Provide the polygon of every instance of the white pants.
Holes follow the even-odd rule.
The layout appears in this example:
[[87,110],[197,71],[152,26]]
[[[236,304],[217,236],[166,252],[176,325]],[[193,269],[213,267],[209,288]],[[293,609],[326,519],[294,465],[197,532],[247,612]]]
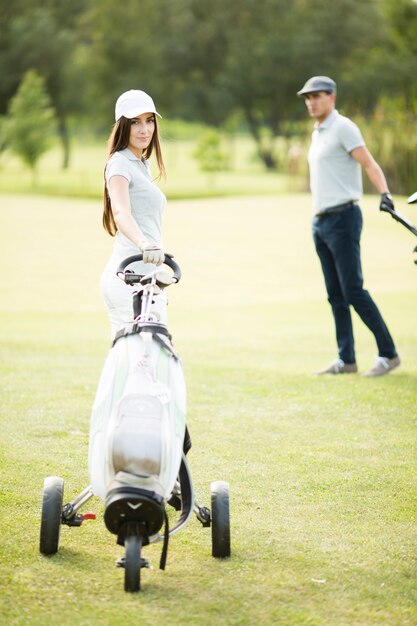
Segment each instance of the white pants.
[[[129,323],[133,322],[133,293],[138,290],[138,286],[134,286],[127,285],[116,275],[115,270],[106,266],[100,281],[101,292],[107,309],[109,318],[111,325],[111,335],[114,339],[116,332]],[[167,325],[167,300],[164,290],[155,296],[151,308],[151,312],[155,319],[163,324]],[[154,266],[150,266],[152,270]]]

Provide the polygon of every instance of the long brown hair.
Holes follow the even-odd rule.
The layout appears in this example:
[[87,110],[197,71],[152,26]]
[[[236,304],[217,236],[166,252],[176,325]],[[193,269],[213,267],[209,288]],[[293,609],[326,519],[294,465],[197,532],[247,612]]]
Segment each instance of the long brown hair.
[[[108,141],[108,159],[116,152],[120,151],[128,147],[132,120],[122,116],[114,125]],[[155,180],[159,180],[166,175],[159,138],[158,127],[156,117],[154,114],[155,127],[152,139],[148,147],[144,151],[143,156],[146,160],[150,158],[154,150],[159,170],[159,174]],[[111,207],[111,203],[105,180],[104,187],[103,216],[102,221],[104,229],[112,236],[116,235],[117,229]]]

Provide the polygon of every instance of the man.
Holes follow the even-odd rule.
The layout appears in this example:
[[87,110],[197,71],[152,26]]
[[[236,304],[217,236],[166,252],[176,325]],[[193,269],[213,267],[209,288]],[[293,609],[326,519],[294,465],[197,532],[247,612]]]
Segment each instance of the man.
[[362,196],[362,167],[376,189],[381,194],[380,209],[386,208],[395,209],[384,174],[368,150],[358,127],[349,119],[339,114],[335,108],[336,84],[330,77],[316,76],[309,79],[297,95],[304,98],[309,115],[315,120],[315,124],[308,156],[310,171],[310,182],[314,209],[313,226],[313,238],[324,276],[329,301],[334,317],[339,358],[317,374],[331,374],[354,373],[358,371],[356,360],[350,305],[354,308],[358,315],[374,335],[379,353],[374,366],[363,375],[373,377],[387,374],[400,365],[400,359],[389,331],[376,305],[368,291],[364,290],[360,253],[360,239],[362,227],[362,214],[357,202]]

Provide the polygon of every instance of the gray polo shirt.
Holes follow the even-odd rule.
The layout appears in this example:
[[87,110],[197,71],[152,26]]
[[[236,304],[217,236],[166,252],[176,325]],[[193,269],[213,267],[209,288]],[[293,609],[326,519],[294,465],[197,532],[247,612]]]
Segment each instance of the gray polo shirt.
[[308,159],[310,171],[310,184],[313,200],[314,214],[322,212],[330,207],[336,206],[351,201],[358,201],[362,196],[363,190],[361,165],[349,154],[356,148],[366,145],[358,127],[349,119],[339,114],[336,109],[320,124],[316,123],[312,136],[312,140],[308,155]]
[[[152,179],[148,162],[137,157],[127,148],[113,154],[106,165],[105,176],[107,185],[112,176],[119,175],[127,179],[129,184],[129,194],[132,214],[148,241],[157,245],[163,247],[161,230],[162,214],[166,204],[165,196]],[[123,258],[139,252],[137,246],[119,231],[116,232],[114,247],[114,254],[118,257]]]

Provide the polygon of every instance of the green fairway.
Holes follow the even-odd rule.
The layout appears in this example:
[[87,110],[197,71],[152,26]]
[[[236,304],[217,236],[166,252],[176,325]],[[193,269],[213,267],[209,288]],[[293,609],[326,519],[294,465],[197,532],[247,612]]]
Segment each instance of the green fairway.
[[[98,520],[85,522],[81,528],[62,528],[60,552],[52,558],[39,555],[40,506],[44,476],[58,475],[65,479],[65,502],[71,499],[89,484],[87,462],[90,409],[109,342],[109,327],[97,284],[113,242],[101,229],[101,201],[25,195],[1,195],[1,380],[2,392],[1,439],[1,623],[10,626],[69,624],[107,626],[160,625],[309,626],[414,626],[417,622],[416,406],[417,386],[417,268],[411,259],[416,237],[377,209],[377,196],[364,199],[363,261],[366,284],[387,321],[404,364],[401,369],[384,378],[370,380],[359,375],[317,378],[310,375],[336,357],[332,318],[310,235],[310,196],[290,195],[170,201],[165,217],[165,251],[173,252],[184,273],[180,284],[169,289],[169,327],[184,362],[188,395],[188,423],[194,444],[189,457],[197,498],[209,507],[211,480],[227,480],[231,488],[232,558],[219,562],[211,557],[210,532],[194,518],[170,543],[166,572],[159,571],[160,544],[143,549],[153,568],[142,571],[143,592],[135,595],[123,592],[123,573],[114,563],[124,553],[104,526],[102,501],[93,498],[82,511],[96,511]],[[367,328],[354,316],[358,363],[362,372],[372,366],[377,349]],[[417,210],[398,198],[398,207],[417,223]]]

